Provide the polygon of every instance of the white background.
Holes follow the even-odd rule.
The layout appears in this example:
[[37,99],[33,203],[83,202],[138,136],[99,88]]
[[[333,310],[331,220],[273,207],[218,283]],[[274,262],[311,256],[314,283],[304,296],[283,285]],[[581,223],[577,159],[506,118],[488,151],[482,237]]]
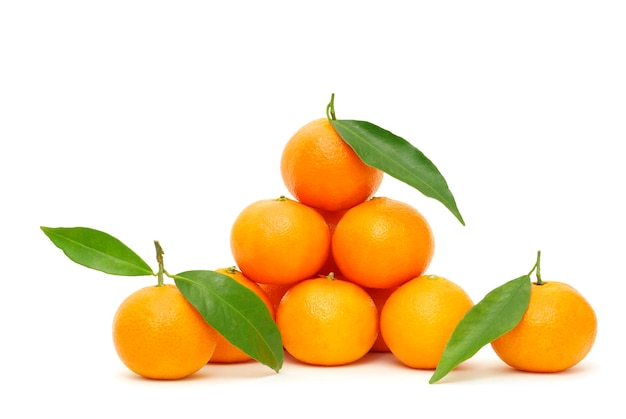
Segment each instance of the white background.
[[[260,2],[118,1],[6,1],[0,4],[0,253],[1,271],[0,417],[129,417],[214,416],[225,409],[258,417],[336,417],[363,413],[388,417],[475,414],[489,417],[610,413],[623,418],[624,251],[625,223],[623,142],[626,136],[626,9],[620,1],[424,2]],[[543,279],[569,282],[595,307],[600,325],[595,346],[585,361],[566,373],[547,375],[519,373],[503,365],[488,346],[436,385],[426,384],[432,372],[404,369],[389,356],[369,356],[354,366],[332,368],[306,367],[288,359],[279,375],[258,363],[205,368],[190,380],[160,383],[137,378],[120,363],[112,347],[111,320],[120,301],[135,289],[155,283],[151,278],[113,277],[73,264],[43,235],[38,226],[88,226],[113,234],[155,266],[153,240],[159,239],[165,250],[166,267],[170,272],[231,266],[229,227],[241,208],[255,200],[287,194],[278,171],[282,146],[301,125],[322,116],[333,92],[338,118],[368,120],[404,137],[430,157],[445,176],[467,224],[464,228],[441,204],[387,176],[378,194],[411,203],[430,220],[436,239],[435,256],[429,270],[459,283],[477,302],[493,287],[530,271],[541,249]]]

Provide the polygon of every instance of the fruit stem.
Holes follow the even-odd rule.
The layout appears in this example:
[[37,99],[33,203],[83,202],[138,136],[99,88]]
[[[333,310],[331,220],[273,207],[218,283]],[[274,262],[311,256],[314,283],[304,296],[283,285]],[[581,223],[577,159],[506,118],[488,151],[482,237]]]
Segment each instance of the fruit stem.
[[327,118],[330,120],[336,120],[334,105],[334,94],[335,93],[331,94],[331,99],[326,109]]
[[535,264],[531,270],[528,275],[529,277],[534,271],[536,276],[537,279],[535,283],[537,285],[543,285],[546,283],[541,279],[540,266],[541,253],[540,249],[537,253],[537,258]]
[[163,279],[165,271],[164,268],[164,261],[163,257],[164,253],[163,249],[160,244],[156,239],[154,242],[156,250],[156,258],[159,266],[157,275],[158,281],[157,286],[162,286],[164,285],[164,281]]
[[536,284],[539,285],[543,285],[544,283],[545,282],[541,279],[540,268],[540,263],[541,253],[540,249],[537,253],[536,270],[536,277],[537,279]]

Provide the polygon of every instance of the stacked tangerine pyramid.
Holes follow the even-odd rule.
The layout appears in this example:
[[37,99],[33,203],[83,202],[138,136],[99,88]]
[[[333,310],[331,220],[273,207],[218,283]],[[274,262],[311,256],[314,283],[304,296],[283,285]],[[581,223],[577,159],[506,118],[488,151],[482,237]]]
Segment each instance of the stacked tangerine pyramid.
[[[389,296],[402,285],[421,276],[429,266],[434,252],[434,240],[430,226],[421,213],[406,203],[386,197],[374,197],[383,179],[383,172],[365,164],[337,133],[328,119],[322,118],[301,127],[285,145],[281,162],[281,173],[286,187],[293,198],[282,197],[257,201],[242,210],[233,223],[231,234],[232,255],[240,271],[261,288],[270,301],[287,353],[302,362],[318,365],[341,365],[356,361],[370,351],[390,351],[381,329],[380,312]],[[472,306],[471,300],[466,296],[459,318]]]

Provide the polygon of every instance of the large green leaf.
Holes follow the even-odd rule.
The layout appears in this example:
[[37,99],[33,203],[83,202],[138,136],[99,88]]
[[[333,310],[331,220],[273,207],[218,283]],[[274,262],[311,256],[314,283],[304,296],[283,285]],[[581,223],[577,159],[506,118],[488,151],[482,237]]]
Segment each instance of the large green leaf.
[[514,328],[519,322],[527,309],[530,300],[531,284],[529,275],[525,275],[508,282],[496,288],[487,294],[482,300],[469,310],[456,327],[447,344],[435,371],[429,381],[431,383],[437,382],[462,362],[470,358],[481,348]]
[[208,323],[212,326],[230,342],[254,359],[268,366],[277,372],[282,368],[284,353],[280,332],[266,305],[255,293],[228,276],[214,271],[201,270],[183,272],[173,276],[177,286],[186,298],[202,315]]
[[153,271],[145,261],[118,239],[102,231],[83,227],[64,227],[54,228],[41,226],[41,229],[52,242],[65,253],[65,255],[78,264],[113,275],[130,276],[137,276],[154,275]]
[[366,121],[329,119],[333,126],[341,138],[350,145],[359,157],[367,164],[378,169],[415,188],[426,196],[440,201],[464,225],[466,225],[459,211],[455,200],[444,177],[430,159],[406,140],[376,125]]

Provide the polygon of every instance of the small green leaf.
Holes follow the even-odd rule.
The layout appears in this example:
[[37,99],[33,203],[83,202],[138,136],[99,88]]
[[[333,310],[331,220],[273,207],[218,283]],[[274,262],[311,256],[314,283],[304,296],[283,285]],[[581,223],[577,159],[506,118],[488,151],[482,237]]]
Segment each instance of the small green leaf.
[[110,274],[125,276],[134,276],[155,275],[148,264],[133,251],[116,238],[104,232],[89,228],[81,227],[59,228],[43,227],[41,229],[52,242],[59,248],[73,261],[83,266]]
[[433,198],[439,201],[454,214],[457,219],[464,225],[466,225],[458,209],[453,195],[450,191],[447,182],[435,165],[419,150],[404,139],[370,122],[354,120],[341,120],[331,119],[330,121],[341,138],[354,149],[356,153],[365,163],[382,171],[415,188],[428,197]]
[[279,329],[272,318],[266,305],[255,293],[228,276],[217,272],[204,270],[196,270],[183,272],[173,276],[177,286],[190,303],[201,313],[205,320],[230,342],[254,359],[278,372],[282,367],[284,356],[282,340]]
[[440,380],[462,362],[470,358],[481,348],[514,328],[522,318],[528,306],[530,299],[531,284],[529,275],[525,275],[508,282],[496,288],[487,294],[482,300],[469,310],[456,327],[447,344],[435,371],[428,382],[432,384]]

